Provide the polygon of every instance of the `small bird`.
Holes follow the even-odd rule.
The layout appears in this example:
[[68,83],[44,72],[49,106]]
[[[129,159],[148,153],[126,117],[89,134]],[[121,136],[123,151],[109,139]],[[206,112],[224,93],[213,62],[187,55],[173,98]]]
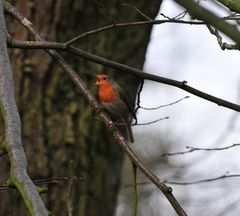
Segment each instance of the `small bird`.
[[96,84],[98,87],[98,93],[99,101],[108,112],[110,115],[117,119],[117,122],[120,121],[125,124],[128,132],[129,138],[132,144],[134,142],[134,138],[131,126],[131,122],[132,118],[136,119],[136,116],[134,111],[130,104],[129,100],[125,92],[122,87],[119,86],[117,82],[116,82],[108,76],[103,74],[96,75]]

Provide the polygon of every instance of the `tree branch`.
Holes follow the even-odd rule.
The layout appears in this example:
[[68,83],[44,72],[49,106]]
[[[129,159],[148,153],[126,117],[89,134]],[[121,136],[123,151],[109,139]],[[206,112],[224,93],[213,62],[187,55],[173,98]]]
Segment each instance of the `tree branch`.
[[232,11],[235,12],[240,13],[240,1],[238,0],[216,0],[228,8]]
[[190,149],[189,150],[177,152],[167,153],[161,155],[161,157],[170,156],[181,155],[190,153],[196,151],[218,151],[225,150],[239,146],[240,146],[240,144],[232,144],[232,145],[224,147],[214,148],[204,148],[196,147],[186,146],[186,149]]
[[179,185],[192,185],[196,184],[205,183],[212,182],[225,179],[228,178],[239,178],[240,176],[240,174],[225,174],[217,177],[202,179],[194,181],[183,182],[179,182],[175,181],[167,180],[165,182],[170,184]]
[[217,29],[213,29],[210,25],[207,25],[208,28],[211,34],[213,34],[217,39],[217,41],[219,45],[222,50],[228,49],[229,50],[240,50],[240,46],[237,44],[229,44],[222,41],[222,38]]
[[132,165],[132,216],[137,216],[138,202],[137,184],[137,167],[134,163],[130,164]]
[[41,41],[36,42],[30,41],[9,40],[9,47],[17,48],[48,49],[59,49],[70,53],[74,55],[88,60],[97,63],[114,69],[117,71],[121,71],[132,75],[142,79],[145,79],[173,86],[186,91],[194,95],[217,104],[217,105],[222,106],[229,109],[234,110],[240,112],[240,107],[239,105],[222,99],[211,95],[206,93],[187,85],[187,81],[178,81],[171,79],[151,74],[145,72],[141,70],[107,59],[87,52],[74,47],[69,46],[69,47],[62,43],[53,42]]
[[[56,51],[52,50],[45,50],[53,59],[72,79],[77,86],[82,92],[83,96],[87,99],[89,103],[94,109],[104,122],[108,128],[112,133],[114,137],[123,150],[132,162],[142,171],[145,176],[149,179],[161,190],[175,210],[178,215],[186,215],[186,214],[178,202],[175,198],[172,193],[172,189],[165,185],[157,176],[152,173],[136,155],[132,150],[128,144],[124,137],[117,128],[112,126],[112,121],[107,114],[103,110],[100,105],[86,85],[73,69],[66,62]],[[32,25],[30,21],[21,14],[10,4],[6,1],[4,1],[5,10],[7,11],[18,21],[33,35],[36,40],[40,41],[44,41],[44,40],[37,31]]]
[[180,102],[183,100],[190,98],[190,96],[186,96],[182,98],[168,104],[162,105],[155,107],[143,107],[140,105],[139,104],[139,108],[150,111],[153,110],[155,110],[166,107],[171,106]]
[[110,19],[113,25],[117,24],[116,23],[111,13],[107,10],[103,4],[96,0],[93,0],[99,7],[103,9],[103,10]]
[[31,215],[40,216],[48,215],[48,212],[44,205],[44,204],[39,195],[35,186],[29,177],[27,173],[27,162],[26,158],[22,144],[21,137],[21,123],[14,96],[14,85],[13,81],[12,72],[7,51],[7,33],[4,16],[3,7],[3,3],[4,2],[0,1],[0,51],[1,49],[0,56],[0,104],[5,123],[5,143],[9,158],[10,158],[11,166],[10,176],[8,182],[9,185],[16,187],[21,194],[24,201]]
[[[240,176],[240,174],[228,174],[228,171],[227,173],[220,176],[215,177],[211,178],[209,178],[201,179],[193,181],[181,181],[168,180],[164,180],[164,182],[169,184],[176,185],[180,185],[184,186],[191,185],[199,184],[213,182],[226,179],[233,178],[239,178]],[[138,182],[137,185],[146,185],[150,184],[150,182]],[[132,184],[127,184],[129,185],[125,185],[125,188],[132,187]]]
[[103,31],[104,31],[116,28],[131,27],[136,26],[153,25],[157,25],[165,23],[172,23],[196,25],[201,25],[205,24],[205,22],[197,21],[187,21],[175,19],[167,19],[163,20],[155,20],[143,21],[124,23],[117,23],[105,26],[89,31],[77,36],[70,40],[65,43],[68,46],[72,44],[78,40],[82,39],[88,36],[99,33]]
[[159,122],[163,120],[166,120],[170,118],[171,117],[162,117],[164,118],[160,118],[149,122],[142,123],[138,123],[137,124],[135,123],[131,125],[133,126],[144,126],[153,124]]
[[[66,176],[58,176],[56,177],[52,177],[44,179],[41,179],[33,180],[33,183],[36,185],[54,184],[58,184],[63,181],[67,182],[68,181],[72,180],[72,179],[76,181],[81,181],[85,180],[81,177],[75,176],[70,177]],[[5,190],[9,188],[10,188],[8,184],[6,183],[2,184],[0,184],[0,190]]]
[[136,7],[133,5],[125,3],[124,3],[121,5],[131,7],[132,8],[145,18],[146,20],[150,21],[154,20],[152,19],[141,11]]
[[175,0],[178,4],[182,6],[186,9],[187,9],[190,15],[195,19],[197,19],[202,20],[218,29],[234,41],[238,44],[240,44],[240,33],[236,27],[236,26],[230,24],[225,22],[225,21],[218,17],[208,10],[202,7],[198,4],[191,0]]

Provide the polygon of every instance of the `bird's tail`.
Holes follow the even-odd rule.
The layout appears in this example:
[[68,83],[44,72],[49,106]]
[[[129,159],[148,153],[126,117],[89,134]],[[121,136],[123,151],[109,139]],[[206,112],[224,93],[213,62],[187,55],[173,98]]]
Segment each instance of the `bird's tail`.
[[131,143],[134,143],[134,138],[132,129],[131,124],[132,123],[128,123],[127,126],[128,136],[130,140]]

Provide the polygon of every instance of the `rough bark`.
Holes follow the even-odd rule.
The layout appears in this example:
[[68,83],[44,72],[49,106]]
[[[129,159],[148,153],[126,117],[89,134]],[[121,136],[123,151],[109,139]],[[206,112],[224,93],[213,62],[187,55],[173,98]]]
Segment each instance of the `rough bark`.
[[[93,112],[69,78],[59,69],[43,51],[14,49],[10,51],[15,81],[15,90],[22,120],[23,136],[23,141],[29,163],[29,173],[35,179],[56,176],[80,176],[84,178],[84,182],[73,182],[72,193],[73,215],[113,215],[116,202],[116,197],[120,181],[120,169],[122,162],[122,154],[118,145],[114,144],[103,124],[97,120]],[[43,35],[52,41],[66,41],[79,34],[92,29],[111,23],[110,18],[95,1],[73,1],[47,0],[35,1],[17,1],[12,3],[35,24]],[[111,30],[85,39],[77,44],[81,48],[96,53],[129,65],[141,68],[144,61],[144,57],[150,33],[150,26]],[[56,185],[48,186],[49,191],[44,195],[45,201],[54,215],[67,215],[67,185],[64,183]],[[14,190],[1,191],[0,202],[0,215],[27,215],[26,210],[22,201]],[[94,84],[94,74],[112,71],[89,62],[83,61],[70,56],[65,56],[68,60],[85,79],[92,90],[96,91]],[[100,1],[113,16],[117,22],[135,21],[144,19],[137,12],[125,6],[120,6],[121,1],[106,1]],[[136,6],[150,17],[154,17],[158,10],[160,1],[134,1],[130,3]],[[9,18],[8,27],[9,33],[17,39],[31,39],[26,32]],[[130,95],[133,101],[138,82],[132,77],[118,76],[117,79],[122,81],[127,80]],[[1,159],[0,181],[7,179],[9,166],[5,157]]]

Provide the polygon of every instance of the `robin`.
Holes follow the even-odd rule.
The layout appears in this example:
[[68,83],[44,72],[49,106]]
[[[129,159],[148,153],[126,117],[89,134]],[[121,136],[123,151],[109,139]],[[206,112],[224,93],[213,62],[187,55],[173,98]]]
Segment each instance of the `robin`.
[[124,124],[126,124],[126,126],[131,143],[135,142],[134,141],[133,132],[132,133],[131,122],[132,118],[136,118],[136,116],[133,109],[130,104],[129,100],[124,90],[112,79],[108,76],[103,74],[96,75],[97,80],[96,84],[98,87],[98,93],[99,101],[108,112],[110,115],[117,119],[117,122],[120,121]]

